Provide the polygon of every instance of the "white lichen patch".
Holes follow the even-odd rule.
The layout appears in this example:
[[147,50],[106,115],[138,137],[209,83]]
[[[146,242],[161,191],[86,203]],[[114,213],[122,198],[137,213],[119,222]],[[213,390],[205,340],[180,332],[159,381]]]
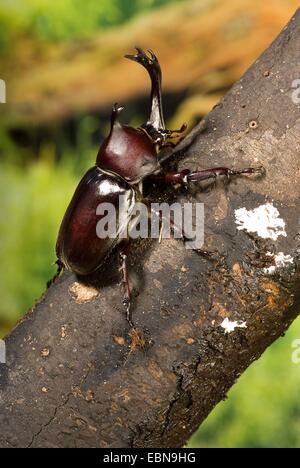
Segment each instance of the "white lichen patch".
[[233,332],[236,328],[247,328],[247,326],[246,322],[238,321],[230,321],[227,316],[223,321],[220,326],[225,330],[225,333],[229,333]]
[[282,252],[279,252],[279,253],[275,255],[269,252],[268,254],[267,252],[267,256],[273,257],[274,263],[275,264],[271,266],[263,269],[263,272],[267,274],[274,274],[278,268],[285,268],[289,266],[294,264],[294,260],[293,259],[290,255],[286,255]]
[[78,282],[75,282],[70,286],[69,291],[70,293],[75,302],[79,304],[89,302],[93,300],[99,295],[99,291],[95,288],[90,286],[83,285]]
[[265,239],[269,238],[270,239],[277,240],[279,236],[287,236],[285,229],[285,221],[281,218],[278,209],[270,203],[267,203],[252,210],[248,210],[245,208],[236,209],[235,214],[236,222],[238,230],[244,230],[250,233],[256,233],[260,237]]

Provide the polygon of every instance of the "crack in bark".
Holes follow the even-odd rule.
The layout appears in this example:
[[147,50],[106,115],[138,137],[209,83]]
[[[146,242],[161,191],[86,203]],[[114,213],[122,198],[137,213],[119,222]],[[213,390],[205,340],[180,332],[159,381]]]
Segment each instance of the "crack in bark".
[[69,400],[72,395],[72,392],[70,392],[67,396],[65,401],[54,409],[54,412],[50,419],[46,423],[42,425],[39,431],[33,434],[30,443],[24,448],[31,448],[37,437],[41,434],[43,430],[51,424],[56,417],[57,414],[59,410],[67,404],[68,404]]
[[[73,397],[73,393],[72,391],[68,393],[66,398],[64,402],[56,407],[53,414],[50,419],[46,423],[42,425],[39,431],[34,434],[33,434],[32,438],[30,442],[26,447],[27,448],[31,448],[36,439],[44,430],[47,427],[54,421],[60,409],[64,407],[68,404],[71,397],[72,395]],[[91,370],[91,365],[88,370],[84,376],[83,376],[78,385],[74,385],[73,388],[78,387],[82,385],[87,379]]]

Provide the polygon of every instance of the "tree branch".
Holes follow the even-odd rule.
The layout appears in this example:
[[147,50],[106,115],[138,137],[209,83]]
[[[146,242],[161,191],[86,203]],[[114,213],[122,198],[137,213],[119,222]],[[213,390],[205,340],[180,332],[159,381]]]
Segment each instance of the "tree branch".
[[[205,248],[219,253],[217,261],[206,260],[186,249],[180,241],[165,240],[160,244],[148,240],[136,244],[131,257],[131,272],[138,294],[135,300],[134,319],[138,329],[135,333],[129,330],[125,320],[120,298],[119,276],[112,256],[108,264],[87,286],[82,284],[70,273],[63,274],[6,339],[8,362],[0,367],[1,408],[0,413],[0,447],[181,447],[218,402],[222,399],[241,373],[278,337],[283,334],[297,314],[299,305],[300,133],[299,106],[292,101],[292,81],[299,77],[300,15],[299,11],[272,45],[206,118],[178,147],[175,154],[181,168],[224,166],[235,167],[263,164],[267,171],[264,179],[246,177],[236,179],[229,184],[221,182],[215,189],[203,192],[193,189],[193,196],[181,189],[176,194],[177,200],[197,200],[205,203]],[[247,326],[226,333],[226,320]],[[268,229],[276,220],[280,222],[269,234],[274,238],[265,238]],[[172,190],[164,192],[164,199],[172,200]],[[262,214],[260,221],[255,222],[255,208]]]

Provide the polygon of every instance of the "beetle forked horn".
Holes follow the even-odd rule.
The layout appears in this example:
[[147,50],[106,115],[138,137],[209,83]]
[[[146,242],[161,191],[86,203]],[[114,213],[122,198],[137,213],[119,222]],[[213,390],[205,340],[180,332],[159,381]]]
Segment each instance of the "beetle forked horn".
[[145,68],[146,68],[150,75],[151,76],[156,74],[160,75],[161,71],[160,70],[160,66],[157,58],[153,51],[150,49],[147,50],[147,54],[142,48],[138,47],[135,47],[135,48],[137,52],[136,54],[126,54],[124,57],[128,59],[136,62],[140,64]]

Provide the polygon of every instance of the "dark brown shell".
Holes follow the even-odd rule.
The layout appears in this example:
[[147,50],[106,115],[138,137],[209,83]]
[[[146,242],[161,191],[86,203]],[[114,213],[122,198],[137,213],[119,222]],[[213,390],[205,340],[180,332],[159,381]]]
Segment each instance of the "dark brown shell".
[[155,145],[148,135],[143,130],[121,125],[116,120],[110,133],[101,146],[96,161],[97,166],[103,169],[112,171],[120,175],[127,180],[131,182],[137,182],[149,174],[154,172],[158,167],[157,154]]
[[[83,275],[89,274],[96,270],[103,262],[105,258],[112,249],[120,240],[121,231],[127,229],[130,219],[130,214],[133,209],[135,201],[135,192],[124,179],[117,175],[104,171],[97,167],[93,167],[83,177],[78,186],[68,207],[62,222],[59,232],[56,248],[57,257],[64,265],[67,268],[78,274]],[[96,230],[97,224],[102,217],[95,213],[100,203],[111,203],[115,206],[117,215],[121,209],[123,220],[122,226],[117,226],[118,232],[115,238],[109,238],[103,239],[98,237]],[[123,205],[119,207],[119,196],[122,195]]]

